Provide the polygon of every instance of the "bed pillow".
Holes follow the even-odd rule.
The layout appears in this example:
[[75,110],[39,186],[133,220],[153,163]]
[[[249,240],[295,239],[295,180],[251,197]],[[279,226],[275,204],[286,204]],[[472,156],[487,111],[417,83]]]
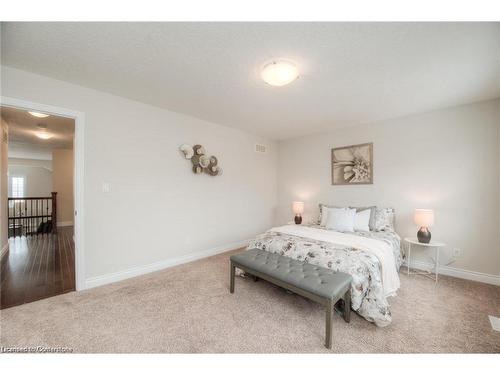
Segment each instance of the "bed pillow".
[[319,224],[320,226],[325,227],[326,225],[328,214],[328,208],[324,207],[323,206],[322,213],[320,210],[320,215]]
[[327,205],[320,203],[319,206],[319,211],[318,224],[321,226],[326,226],[326,224],[328,212],[327,210],[330,208],[342,208],[340,207],[331,205]]
[[357,212],[363,211],[366,210],[370,210],[370,214],[369,229],[371,231],[375,231],[375,220],[376,206],[367,206],[363,207],[349,207],[351,208],[355,208]]
[[394,208],[386,207],[377,207],[375,211],[374,230],[377,231],[395,231],[394,225],[395,219],[395,212]]
[[334,208],[341,208],[343,207],[336,206],[332,206],[321,204],[319,204],[320,211],[319,216],[319,222],[318,220],[319,225],[325,227],[327,222],[328,214],[329,209]]
[[356,213],[356,209],[342,208],[329,208],[326,221],[326,228],[329,229],[341,232],[354,232],[354,221]]
[[[327,217],[329,208],[343,208],[339,206],[329,205],[321,203],[319,205],[319,212],[318,225],[325,227],[326,225]],[[369,231],[375,231],[375,220],[376,206],[369,206],[357,207],[351,206],[348,208],[352,208],[356,209],[356,212],[362,212],[360,211],[370,210]]]
[[356,212],[354,220],[354,230],[357,231],[370,231],[369,223],[370,223],[371,210],[369,209],[368,209]]

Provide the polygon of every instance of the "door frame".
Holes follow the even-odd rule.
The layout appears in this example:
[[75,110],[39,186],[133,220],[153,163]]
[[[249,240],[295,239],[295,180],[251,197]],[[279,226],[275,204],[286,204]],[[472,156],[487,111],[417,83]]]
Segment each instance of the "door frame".
[[75,287],[77,291],[84,290],[85,286],[84,227],[84,139],[85,113],[60,107],[33,102],[5,96],[0,96],[0,105],[25,110],[38,111],[50,114],[74,119],[75,123],[74,156],[74,218],[75,266]]

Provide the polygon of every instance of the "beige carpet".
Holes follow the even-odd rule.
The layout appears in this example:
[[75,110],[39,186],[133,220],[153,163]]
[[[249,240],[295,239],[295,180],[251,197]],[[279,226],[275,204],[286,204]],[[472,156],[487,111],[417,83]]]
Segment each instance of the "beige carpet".
[[[176,352],[187,353],[254,352],[258,353],[279,352],[329,352],[324,346],[324,311],[321,306],[262,281],[237,278],[235,295],[228,293],[229,276],[228,257],[231,253],[220,255],[117,283],[81,292],[75,292],[7,309],[1,311],[1,345],[5,347],[35,346],[70,347],[76,352]],[[392,353],[409,352],[500,352],[500,332],[493,331],[487,315],[500,316],[500,287],[442,276],[438,284],[424,277],[401,274],[402,286],[398,296],[392,299],[393,324],[385,328],[379,328],[353,313],[350,325],[346,324],[339,315],[334,318],[333,352],[351,353],[382,352]]]

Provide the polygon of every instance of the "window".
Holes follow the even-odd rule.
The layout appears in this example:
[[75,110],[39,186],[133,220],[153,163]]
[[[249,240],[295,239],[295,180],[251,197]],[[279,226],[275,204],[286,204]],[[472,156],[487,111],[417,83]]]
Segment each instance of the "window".
[[11,193],[11,197],[14,198],[20,198],[24,197],[25,182],[25,178],[23,177],[12,177],[11,180],[11,189],[12,189]]

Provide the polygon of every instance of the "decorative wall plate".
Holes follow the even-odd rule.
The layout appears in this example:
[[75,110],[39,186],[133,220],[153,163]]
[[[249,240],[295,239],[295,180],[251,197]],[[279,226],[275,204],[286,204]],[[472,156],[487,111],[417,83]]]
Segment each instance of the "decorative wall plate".
[[187,144],[184,144],[180,146],[180,151],[185,155],[183,156],[187,159],[191,159],[194,154],[194,152],[193,147]]
[[194,147],[193,145],[193,150],[196,155],[203,155],[205,154],[205,150],[203,146],[199,145],[195,145]]
[[192,156],[191,161],[194,166],[200,165],[200,158],[201,156],[196,154]]
[[209,175],[213,176],[217,176],[219,173],[219,167],[215,165],[215,166],[210,165],[206,170]]
[[222,169],[218,165],[218,161],[216,157],[212,156],[208,157],[205,153],[204,147],[198,144],[192,147],[187,144],[182,144],[179,149],[182,153],[186,159],[190,159],[192,164],[192,171],[196,174],[200,174],[204,172],[212,176],[216,176],[222,174]]
[[210,164],[210,158],[205,155],[201,155],[199,159],[199,163],[203,168],[207,168]]

